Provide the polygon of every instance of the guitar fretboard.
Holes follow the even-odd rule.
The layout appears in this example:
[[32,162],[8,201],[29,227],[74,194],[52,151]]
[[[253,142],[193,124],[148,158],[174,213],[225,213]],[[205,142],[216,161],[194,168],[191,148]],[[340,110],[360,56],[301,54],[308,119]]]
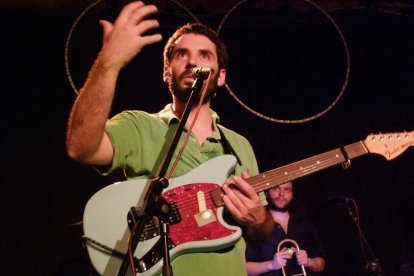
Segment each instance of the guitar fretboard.
[[343,149],[338,148],[300,161],[277,168],[255,176],[248,178],[247,182],[254,188],[256,192],[260,192],[276,186],[302,177],[335,165],[346,162],[350,159],[369,153],[362,141],[345,146]]
[[[251,177],[246,180],[254,189],[258,193],[276,186],[302,177],[335,165],[349,161],[349,160],[365,154],[369,153],[363,142],[361,141],[355,143],[314,156],[303,160],[280,167]],[[223,193],[222,188],[217,188],[211,192],[213,199],[217,206],[223,206],[224,204],[221,198]]]

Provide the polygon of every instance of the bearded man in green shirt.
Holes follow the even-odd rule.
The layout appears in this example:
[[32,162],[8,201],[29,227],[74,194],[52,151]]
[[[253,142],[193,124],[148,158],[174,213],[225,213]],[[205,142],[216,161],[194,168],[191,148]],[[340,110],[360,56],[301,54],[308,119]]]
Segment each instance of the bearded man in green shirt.
[[[83,163],[110,167],[105,174],[116,168],[123,168],[128,178],[151,178],[156,176],[160,158],[165,152],[165,144],[169,142],[171,127],[176,126],[184,111],[194,81],[191,70],[196,67],[211,68],[213,73],[207,93],[197,115],[197,105],[192,106],[183,135],[189,131],[188,126],[192,125],[190,136],[172,177],[178,177],[183,175],[214,157],[230,154],[234,155],[238,160],[232,177],[224,182],[222,200],[232,221],[240,225],[251,238],[264,237],[271,232],[273,225],[271,217],[263,206],[260,198],[245,179],[258,173],[257,163],[250,143],[242,136],[218,124],[218,115],[210,109],[210,102],[218,86],[224,85],[228,60],[226,47],[215,32],[200,23],[187,24],[178,29],[169,40],[164,50],[164,80],[168,85],[172,98],[172,103],[156,114],[150,114],[143,111],[125,111],[108,120],[115,90],[116,81],[122,68],[138,54],[145,46],[158,42],[162,39],[160,34],[143,35],[147,31],[159,27],[156,19],[145,19],[158,11],[156,7],[137,1],[126,5],[121,11],[114,23],[100,20],[104,35],[102,48],[72,108],[69,120],[67,134],[67,152],[70,157]],[[189,252],[172,259],[172,271],[177,275],[245,275],[244,242],[242,238],[227,247],[205,252]]]

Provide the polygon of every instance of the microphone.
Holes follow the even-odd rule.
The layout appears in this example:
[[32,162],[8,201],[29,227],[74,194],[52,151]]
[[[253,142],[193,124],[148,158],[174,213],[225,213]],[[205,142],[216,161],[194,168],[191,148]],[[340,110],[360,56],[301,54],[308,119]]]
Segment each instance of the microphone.
[[196,67],[192,69],[192,75],[193,79],[201,78],[202,79],[207,79],[209,75],[214,73],[214,70],[211,68]]

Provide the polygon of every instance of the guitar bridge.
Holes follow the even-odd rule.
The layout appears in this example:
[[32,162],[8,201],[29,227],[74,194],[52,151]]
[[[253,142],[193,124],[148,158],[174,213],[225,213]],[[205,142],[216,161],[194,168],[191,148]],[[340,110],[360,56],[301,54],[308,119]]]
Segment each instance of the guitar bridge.
[[[142,234],[140,238],[140,242],[153,238],[159,235],[160,233],[160,224],[157,217],[154,216],[150,221],[145,224]],[[172,225],[180,223],[182,219],[176,204],[175,202],[171,202],[169,203],[170,209],[170,214],[168,220],[170,225]],[[130,229],[130,231],[136,221],[132,217],[131,211],[128,215],[128,224]]]

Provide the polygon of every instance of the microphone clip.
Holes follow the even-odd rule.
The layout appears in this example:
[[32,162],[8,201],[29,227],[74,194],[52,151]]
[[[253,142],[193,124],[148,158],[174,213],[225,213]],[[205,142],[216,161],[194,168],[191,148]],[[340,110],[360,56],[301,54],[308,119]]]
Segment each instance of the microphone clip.
[[196,67],[192,69],[192,75],[193,79],[203,79],[203,80],[208,78],[210,74],[213,74],[214,72],[215,71],[211,68],[205,67],[207,68],[200,67]]

